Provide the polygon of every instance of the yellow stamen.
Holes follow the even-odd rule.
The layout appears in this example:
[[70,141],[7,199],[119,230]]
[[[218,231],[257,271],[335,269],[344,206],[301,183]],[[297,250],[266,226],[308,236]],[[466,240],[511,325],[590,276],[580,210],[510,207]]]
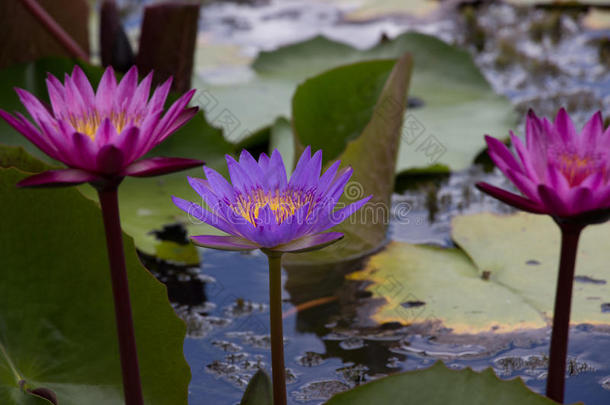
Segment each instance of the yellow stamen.
[[233,210],[253,225],[255,225],[261,209],[268,205],[273,212],[277,223],[280,224],[295,214],[297,210],[309,203],[310,207],[306,216],[310,214],[313,207],[314,195],[306,192],[289,190],[285,192],[281,193],[277,190],[273,192],[266,192],[261,189],[257,189],[248,194],[240,194],[237,198],[236,203],[232,205]]
[[109,118],[113,125],[117,133],[121,133],[124,128],[129,124],[137,124],[141,121],[141,117],[137,116],[127,118],[125,112],[113,112],[107,117],[101,117],[96,110],[85,115],[70,115],[69,120],[71,124],[76,131],[86,135],[93,140],[94,140],[100,125],[105,118]]

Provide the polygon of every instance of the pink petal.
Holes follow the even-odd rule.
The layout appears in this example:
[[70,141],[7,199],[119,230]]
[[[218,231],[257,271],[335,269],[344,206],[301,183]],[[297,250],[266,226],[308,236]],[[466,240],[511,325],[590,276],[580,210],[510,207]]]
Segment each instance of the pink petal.
[[571,213],[564,201],[561,200],[559,195],[550,187],[543,184],[538,186],[538,193],[540,197],[542,203],[546,208],[549,214],[562,217],[569,216]]
[[509,205],[524,211],[537,214],[542,214],[547,213],[545,209],[535,202],[513,193],[507,191],[484,182],[480,182],[475,185],[479,190]]
[[259,248],[260,246],[243,238],[234,236],[225,236],[203,235],[198,236],[193,236],[190,238],[196,245],[208,248],[233,251],[253,250]]
[[105,71],[99,84],[97,90],[95,97],[95,101],[97,108],[101,115],[109,115],[113,108],[113,102],[115,95],[117,85],[115,76],[112,67],[108,67]]
[[499,140],[486,134],[485,139],[488,146],[488,153],[490,157],[498,167],[505,173],[507,169],[511,169],[520,172],[524,172],[522,167],[504,143]]
[[184,170],[203,165],[205,163],[199,160],[180,158],[154,157],[152,158],[138,161],[128,166],[123,172],[125,176],[144,177],[155,176],[178,171]]
[[115,105],[119,110],[123,111],[127,109],[136,91],[138,82],[138,73],[137,68],[134,64],[129,70],[121,80],[117,87],[115,97]]
[[297,253],[321,249],[339,240],[345,236],[341,233],[335,232],[330,232],[324,233],[306,236],[292,242],[272,248],[271,251]]
[[78,162],[78,166],[85,169],[95,171],[97,166],[96,161],[98,150],[92,140],[87,136],[76,131],[72,136],[73,147],[65,150],[72,162]]
[[74,84],[78,90],[82,98],[86,104],[86,109],[89,110],[95,108],[95,94],[93,89],[88,79],[82,69],[77,65],[75,65],[72,74],[72,79]]
[[59,80],[54,76],[49,73],[46,82],[50,100],[54,113],[56,117],[62,117],[66,115],[65,91],[63,86]]
[[147,75],[137,87],[130,103],[127,107],[127,115],[133,115],[141,113],[145,110],[150,93],[150,89],[153,75],[152,72]]
[[139,144],[140,131],[138,127],[132,126],[122,132],[119,136],[115,137],[113,144],[119,149],[123,151],[125,162],[132,162],[140,156],[136,156],[138,142]]
[[24,136],[44,153],[52,157],[57,159],[58,156],[54,148],[42,135],[39,131],[24,118],[21,121],[5,111],[0,109],[0,116],[10,125]]
[[603,134],[604,130],[604,126],[601,111],[597,111],[590,119],[585,125],[582,130],[580,138],[581,146],[586,150],[593,150],[597,146],[597,142]]
[[103,147],[99,150],[96,161],[97,169],[99,172],[107,174],[117,174],[121,172],[124,164],[124,155],[122,151],[115,146],[110,144]]
[[93,181],[99,178],[93,173],[78,169],[64,169],[62,170],[53,170],[34,175],[22,180],[18,184],[19,187],[42,187],[65,186],[74,185]]
[[564,108],[560,108],[554,122],[555,127],[559,134],[561,136],[565,143],[569,144],[575,141],[577,133],[572,121],[568,114]]

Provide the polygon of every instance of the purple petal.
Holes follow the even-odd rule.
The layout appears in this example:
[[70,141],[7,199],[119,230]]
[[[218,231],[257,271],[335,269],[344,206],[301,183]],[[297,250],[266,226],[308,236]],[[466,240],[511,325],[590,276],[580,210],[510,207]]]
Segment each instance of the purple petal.
[[247,150],[243,149],[240,155],[239,161],[239,165],[249,174],[255,184],[259,185],[266,184],[263,171],[257,162]]
[[139,143],[140,137],[140,131],[138,127],[133,126],[129,128],[124,130],[120,135],[115,138],[113,145],[119,149],[123,151],[124,157],[126,164],[128,164],[138,158],[140,156],[136,156],[137,152],[137,147]]
[[368,202],[372,197],[371,195],[349,205],[334,212],[330,213],[327,223],[321,227],[315,226],[314,228],[316,232],[320,232],[328,229],[341,223],[346,219],[353,214]]
[[165,103],[171,87],[172,82],[172,78],[167,79],[162,85],[156,88],[148,104],[147,109],[147,113],[153,113],[162,110]]
[[307,146],[301,155],[290,178],[289,185],[291,187],[299,183],[305,169],[308,163],[311,158],[311,150],[310,146]]
[[344,237],[343,233],[333,232],[319,234],[306,236],[292,242],[275,247],[270,250],[281,252],[286,252],[297,253],[320,249],[325,247]]
[[17,185],[20,187],[42,187],[65,186],[74,185],[94,181],[99,177],[93,173],[78,169],[64,169],[62,170],[58,170],[48,171],[34,175],[20,181]]
[[66,115],[65,91],[63,86],[59,80],[53,75],[49,74],[46,80],[47,89],[48,89],[49,96],[53,111],[56,117],[62,117]]
[[202,161],[193,159],[160,157],[155,157],[147,159],[141,160],[131,164],[122,173],[127,176],[142,177],[147,177],[160,175],[173,172],[180,171],[203,165]]
[[483,182],[480,182],[475,185],[479,190],[509,205],[524,211],[537,214],[543,214],[548,212],[538,204],[521,196]]
[[288,183],[285,166],[281,155],[277,149],[272,153],[265,175],[268,188],[274,190],[283,190],[287,187]]
[[335,161],[324,173],[320,178],[318,184],[318,191],[322,193],[326,191],[334,178],[341,163],[340,161]]
[[235,198],[235,192],[234,188],[230,185],[226,179],[214,170],[206,166],[205,165],[203,169],[207,180],[208,180],[212,189],[220,197],[232,202]]
[[193,236],[190,238],[196,245],[208,248],[233,251],[240,251],[257,249],[261,247],[243,238],[234,236],[225,236],[203,235],[198,236]]
[[207,210],[200,205],[193,202],[182,199],[178,197],[172,196],[173,203],[181,210],[188,214],[190,221],[194,218],[200,221],[227,233],[234,234],[235,232],[232,226],[223,219],[211,212]]
[[245,193],[250,189],[256,186],[250,176],[239,164],[234,158],[229,155],[225,155],[226,159],[231,182],[234,187],[241,192]]

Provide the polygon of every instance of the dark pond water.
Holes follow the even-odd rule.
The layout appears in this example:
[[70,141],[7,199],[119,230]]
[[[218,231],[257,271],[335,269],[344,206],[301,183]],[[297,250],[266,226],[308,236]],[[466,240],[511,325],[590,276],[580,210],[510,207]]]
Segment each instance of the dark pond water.
[[[207,43],[236,45],[250,58],[261,50],[269,50],[319,34],[360,47],[373,46],[383,34],[392,37],[406,30],[418,30],[468,48],[495,90],[509,97],[520,113],[533,106],[542,115],[551,115],[561,105],[567,106],[581,124],[595,110],[610,111],[610,31],[588,29],[582,15],[537,9],[521,10],[501,3],[479,8],[447,9],[424,21],[396,16],[357,23],[344,20],[341,2],[294,1],[218,2],[203,7],[200,27]],[[521,377],[534,390],[543,392],[549,340],[548,331],[513,336],[454,340],[394,324],[372,327],[359,313],[370,304],[361,285],[344,279],[344,274],[360,266],[356,263],[342,268],[284,269],[284,320],[290,403],[316,404],[345,389],[394,372],[427,367],[439,359],[456,368],[469,366],[479,370],[490,366],[503,378]],[[168,284],[177,311],[188,323],[189,335],[183,348],[193,373],[189,396],[192,404],[237,404],[250,377],[258,367],[269,369],[267,293],[268,289],[266,259],[261,253],[246,254],[201,250],[201,266],[193,269],[172,269],[171,275],[162,277]],[[507,212],[508,208],[480,195],[472,185],[481,178],[506,186],[505,181],[495,173],[486,173],[477,165],[464,172],[437,178],[400,178],[393,203],[410,209],[392,218],[389,235],[394,240],[450,246],[450,221],[453,215],[485,211]],[[584,401],[587,405],[610,404],[610,334],[582,326],[571,330],[570,363],[566,402]],[[199,71],[207,80],[235,74],[235,69],[222,67],[213,71]],[[138,13],[127,19],[128,27],[138,26]],[[310,309],[297,310],[298,304],[316,302]]]

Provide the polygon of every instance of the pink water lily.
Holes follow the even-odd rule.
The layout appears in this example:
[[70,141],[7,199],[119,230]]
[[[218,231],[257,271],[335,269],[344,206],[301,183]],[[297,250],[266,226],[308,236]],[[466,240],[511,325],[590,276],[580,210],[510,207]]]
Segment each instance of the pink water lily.
[[56,77],[49,75],[46,81],[51,105],[50,109],[28,91],[16,88],[18,96],[32,118],[33,123],[20,113],[10,114],[0,109],[0,116],[47,155],[67,165],[67,169],[49,171],[29,177],[21,182],[21,186],[67,185],[88,182],[102,182],[109,179],[118,179],[128,176],[152,176],[202,165],[201,161],[190,159],[160,157],[138,160],[192,118],[197,113],[197,107],[186,107],[193,95],[194,89],[182,96],[163,114],[164,106],[171,84],[171,79],[159,86],[150,97],[152,73],[147,76],[138,85],[138,71],[133,66],[118,84],[113,69],[107,68],[95,92],[81,68],[75,65],[72,75],[66,74],[63,85]]
[[604,210],[610,207],[610,129],[604,129],[601,111],[594,114],[579,134],[565,109],[560,109],[554,121],[537,117],[533,111],[529,112],[526,121],[526,145],[511,131],[511,140],[516,152],[516,156],[498,139],[486,136],[489,155],[496,165],[514,184],[522,194],[521,196],[485,183],[476,185],[483,191],[508,204],[525,211],[542,214],[547,214],[557,218],[573,217],[589,212]]

